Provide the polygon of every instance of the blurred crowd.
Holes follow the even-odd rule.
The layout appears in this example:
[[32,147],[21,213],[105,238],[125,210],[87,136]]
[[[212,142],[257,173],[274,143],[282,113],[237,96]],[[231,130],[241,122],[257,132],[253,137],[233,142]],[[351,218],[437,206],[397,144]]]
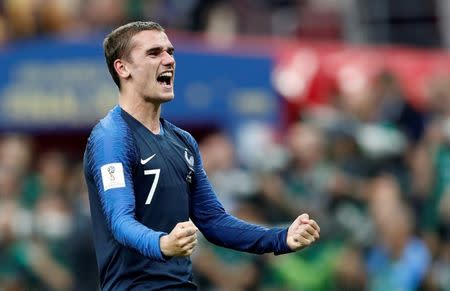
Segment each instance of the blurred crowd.
[[[266,226],[287,225],[301,213],[308,212],[321,225],[321,238],[314,246],[295,254],[281,256],[244,254],[214,246],[203,239],[192,257],[196,281],[203,290],[450,290],[450,77],[441,77],[430,84],[430,97],[427,106],[419,109],[409,104],[393,74],[382,72],[371,88],[358,96],[336,95],[330,104],[304,110],[299,115],[299,119],[283,131],[266,124],[255,123],[243,124],[236,137],[219,131],[204,136],[199,140],[205,168],[218,195],[227,210],[240,218]],[[97,290],[96,264],[92,244],[88,199],[82,172],[81,157],[71,157],[62,150],[34,151],[33,137],[21,134],[3,134],[0,139],[0,290]]]
[[429,103],[423,108],[417,108],[408,103],[395,76],[389,72],[381,72],[367,90],[355,96],[337,94],[331,103],[302,111],[298,119],[283,133],[268,126],[255,124],[244,127],[234,140],[219,132],[207,137],[200,144],[206,170],[220,198],[229,210],[239,217],[265,225],[286,225],[301,213],[306,212],[316,219],[321,227],[321,238],[315,246],[298,253],[280,257],[243,255],[204,243],[194,258],[195,273],[204,290],[250,290],[450,290],[450,77],[437,77],[429,86]]
[[43,153],[33,152],[33,140],[29,136],[17,134],[2,135],[0,150],[0,290],[97,290],[97,271],[91,235],[90,215],[88,198],[82,170],[81,156],[75,161],[69,160],[67,155],[62,151],[53,150]]
[[220,35],[224,38],[231,37],[237,34],[264,35],[284,35],[293,36],[298,35],[312,37],[340,38],[341,31],[340,11],[341,7],[336,0],[269,0],[263,1],[241,0],[224,1],[220,0],[62,0],[0,0],[0,44],[10,41],[45,35],[72,37],[82,35],[87,32],[92,33],[96,31],[103,33],[128,21],[139,20],[153,20],[167,28],[188,31],[202,31],[210,35]]
[[[395,76],[389,72],[381,72],[369,89],[354,95],[337,92],[329,104],[304,109],[297,120],[283,130],[267,124],[254,123],[244,124],[235,136],[219,131],[200,137],[199,142],[205,168],[219,198],[229,212],[246,220],[268,226],[288,225],[301,213],[308,212],[321,225],[321,239],[312,247],[298,253],[276,257],[272,255],[254,256],[214,246],[203,239],[192,257],[196,282],[204,290],[450,290],[450,77],[442,76],[430,82],[426,106],[419,108],[409,103]],[[98,290],[97,271],[92,241],[88,198],[82,170],[81,157],[70,155],[62,149],[35,150],[36,137],[32,135],[11,133],[0,135],[0,290],[10,291],[35,290]],[[288,0],[259,1],[155,0],[0,0],[0,44],[49,34],[61,37],[74,37],[97,31],[102,33],[128,20],[152,19],[169,28],[204,32],[212,37],[220,35],[220,42],[237,34],[264,34],[334,38],[342,38],[342,12],[337,0],[292,1]]]

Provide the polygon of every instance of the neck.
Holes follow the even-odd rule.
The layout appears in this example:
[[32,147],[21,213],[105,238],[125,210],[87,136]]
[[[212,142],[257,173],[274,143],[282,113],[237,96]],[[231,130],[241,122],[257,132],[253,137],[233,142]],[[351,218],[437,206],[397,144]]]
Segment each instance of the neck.
[[160,134],[160,121],[161,103],[145,101],[143,97],[139,96],[134,96],[126,95],[121,92],[119,98],[119,106],[128,113],[141,123],[154,134]]

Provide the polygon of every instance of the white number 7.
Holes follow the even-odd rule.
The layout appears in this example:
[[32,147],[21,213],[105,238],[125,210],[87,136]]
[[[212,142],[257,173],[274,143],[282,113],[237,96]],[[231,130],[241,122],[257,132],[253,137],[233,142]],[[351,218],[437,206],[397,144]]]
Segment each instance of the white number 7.
[[159,179],[160,173],[160,169],[153,169],[149,170],[144,170],[144,175],[153,175],[154,173],[155,177],[154,180],[150,189],[149,194],[147,198],[145,203],[146,205],[151,203],[152,199],[153,196],[156,189],[157,184]]

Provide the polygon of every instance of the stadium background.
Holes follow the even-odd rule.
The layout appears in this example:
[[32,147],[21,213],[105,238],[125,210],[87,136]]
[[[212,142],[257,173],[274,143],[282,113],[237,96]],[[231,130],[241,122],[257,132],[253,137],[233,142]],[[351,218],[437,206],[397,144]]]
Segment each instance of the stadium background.
[[117,92],[104,64],[101,45],[104,35],[113,28],[128,21],[150,19],[163,24],[176,48],[177,71],[175,87],[176,99],[163,107],[163,116],[193,133],[199,142],[206,170],[222,202],[229,211],[242,218],[266,225],[286,225],[302,212],[309,212],[321,225],[321,240],[309,249],[289,256],[253,256],[219,248],[203,241],[193,256],[194,271],[201,290],[450,290],[450,54],[450,0],[320,0],[224,1],[188,0],[184,1],[102,0],[1,0],[0,5],[0,221],[0,290],[97,290],[96,270],[90,232],[89,209],[81,162],[86,139],[92,126],[115,103]]

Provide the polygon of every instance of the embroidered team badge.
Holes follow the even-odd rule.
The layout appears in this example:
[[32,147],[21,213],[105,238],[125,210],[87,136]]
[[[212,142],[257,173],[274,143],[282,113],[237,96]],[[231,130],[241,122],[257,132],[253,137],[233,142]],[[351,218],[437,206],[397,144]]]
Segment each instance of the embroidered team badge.
[[189,171],[186,177],[186,181],[191,184],[193,179],[194,173],[194,168],[193,170],[194,164],[194,157],[189,155],[187,151],[187,149],[185,149],[184,155],[185,159],[189,166]]
[[192,156],[189,157],[187,150],[188,149],[185,149],[184,156],[186,160],[191,167],[194,167],[194,157]]

